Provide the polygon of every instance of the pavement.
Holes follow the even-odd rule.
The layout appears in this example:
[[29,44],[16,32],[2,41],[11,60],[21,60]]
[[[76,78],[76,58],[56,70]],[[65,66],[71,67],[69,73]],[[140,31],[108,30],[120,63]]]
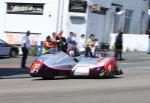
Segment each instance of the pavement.
[[[16,57],[18,58],[14,58],[2,57],[0,59],[0,79],[11,78],[23,78],[30,77],[29,73],[29,69],[26,69],[20,68],[21,58],[21,56]],[[150,62],[150,54],[148,54],[145,52],[123,52],[123,56],[124,60],[122,61],[118,61],[119,67],[121,63],[122,64],[127,64],[125,65],[123,66],[125,67],[131,63],[137,63],[137,65],[140,65],[140,63],[149,62]],[[29,56],[27,60],[27,66],[30,67],[32,63],[35,59],[37,57],[33,56]],[[112,52],[108,52],[108,55],[109,53],[112,57],[114,53]],[[130,67],[134,68],[134,64],[133,66]]]
[[[0,58],[0,79],[8,79],[23,78],[28,78],[30,77],[29,72],[29,68],[22,68],[20,67],[21,61],[22,56],[19,56],[15,58],[1,57]],[[32,63],[35,59],[37,57],[33,56],[28,56],[27,61],[27,66],[30,67]]]
[[[120,61],[117,62],[124,63],[128,63],[141,62],[150,61],[150,54],[147,54],[147,52],[123,52],[122,57],[126,60]],[[110,52],[111,55],[113,55],[113,52]]]

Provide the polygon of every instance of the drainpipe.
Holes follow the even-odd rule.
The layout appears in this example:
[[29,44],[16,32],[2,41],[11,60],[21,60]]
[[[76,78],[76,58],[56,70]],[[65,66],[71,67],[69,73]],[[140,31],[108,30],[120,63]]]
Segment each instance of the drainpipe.
[[143,34],[143,22],[145,13],[143,12],[141,13],[140,26],[140,33]]
[[58,12],[57,21],[58,19],[56,30],[58,33],[60,29],[62,29],[63,24],[63,20],[64,6],[64,2],[66,1],[62,0],[59,0],[58,3],[58,9],[57,14]]
[[59,24],[60,20],[59,22],[60,12],[60,8],[59,8],[61,4],[61,0],[58,0],[58,5],[57,9],[58,7],[57,14],[57,23],[56,28],[56,32],[58,32],[59,28]]

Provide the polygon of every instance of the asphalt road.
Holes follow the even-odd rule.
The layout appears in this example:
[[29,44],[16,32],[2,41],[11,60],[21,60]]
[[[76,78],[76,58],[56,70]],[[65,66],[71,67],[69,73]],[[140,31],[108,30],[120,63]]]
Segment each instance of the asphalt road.
[[0,99],[1,103],[150,103],[150,80],[149,78],[150,70],[124,70],[125,74],[116,78],[110,79],[88,79],[84,78],[76,79],[61,78],[52,80],[42,80],[38,78],[29,78],[5,79],[1,79],[0,82]]
[[[58,78],[51,80],[42,80],[39,78],[30,78],[29,73],[28,75],[28,70],[22,69],[20,67],[20,62],[21,58],[19,57],[14,59],[10,58],[1,58],[0,61],[0,103],[47,103],[45,102],[52,103],[150,103],[150,78],[149,80],[150,74],[149,57],[142,54],[139,58],[143,58],[142,59],[134,58],[133,60],[132,54],[129,54],[129,56],[123,56],[128,59],[127,60],[119,62],[118,63],[119,67],[123,69],[124,73],[124,74],[115,78],[109,79],[95,79],[81,78],[77,79],[65,78]],[[35,58],[30,56],[28,59],[28,63],[27,63],[30,67],[30,65]]]

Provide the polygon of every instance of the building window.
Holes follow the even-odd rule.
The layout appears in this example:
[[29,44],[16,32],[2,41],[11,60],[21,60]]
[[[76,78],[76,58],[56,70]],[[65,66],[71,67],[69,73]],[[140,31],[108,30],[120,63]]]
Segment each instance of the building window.
[[70,0],[69,7],[69,12],[74,12],[85,13],[87,8],[87,1],[83,0]]
[[36,3],[7,3],[7,14],[24,14],[39,15],[43,15],[43,12],[44,4]]
[[133,12],[132,10],[128,10],[128,8],[125,12],[125,20],[124,24],[125,32],[128,33],[130,32],[130,26],[132,18]]

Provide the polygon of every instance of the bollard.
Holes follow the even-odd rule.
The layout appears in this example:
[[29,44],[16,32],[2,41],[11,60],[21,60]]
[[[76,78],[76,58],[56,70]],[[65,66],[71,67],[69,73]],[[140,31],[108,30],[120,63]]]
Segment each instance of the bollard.
[[43,41],[41,41],[40,45],[40,49],[39,56],[43,55],[42,54],[43,45]]
[[42,55],[43,43],[43,41],[41,41],[39,47],[38,45],[38,49],[37,58]]

